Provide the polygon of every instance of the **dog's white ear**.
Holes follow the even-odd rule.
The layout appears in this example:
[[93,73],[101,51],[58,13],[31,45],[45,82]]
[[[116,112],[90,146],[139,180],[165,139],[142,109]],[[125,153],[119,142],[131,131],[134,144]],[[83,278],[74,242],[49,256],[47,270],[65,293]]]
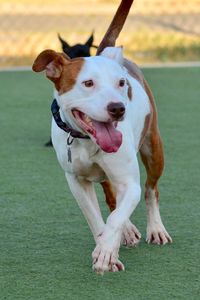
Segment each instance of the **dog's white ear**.
[[99,54],[102,56],[104,56],[108,58],[112,59],[116,61],[120,64],[123,65],[123,47],[121,46],[119,47],[107,47]]

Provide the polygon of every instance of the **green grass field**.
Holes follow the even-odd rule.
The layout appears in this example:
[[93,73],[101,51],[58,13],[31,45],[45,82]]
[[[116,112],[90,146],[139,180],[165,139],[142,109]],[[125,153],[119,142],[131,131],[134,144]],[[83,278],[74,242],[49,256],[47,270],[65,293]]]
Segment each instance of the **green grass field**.
[[[200,273],[199,269],[200,223],[199,197],[200,193],[200,166],[199,151],[200,147],[199,122],[200,102],[200,68],[173,68],[171,69],[146,69],[144,72],[154,92],[157,102],[160,127],[165,146],[166,160],[165,172],[160,183],[160,206],[163,220],[174,241],[173,245],[159,246],[147,245],[145,241],[146,219],[144,198],[143,197],[134,215],[134,222],[142,233],[142,241],[136,249],[121,248],[120,256],[127,270],[121,273],[109,273],[102,276],[95,275],[91,268],[91,253],[94,247],[93,239],[84,218],[68,188],[62,171],[58,164],[54,151],[43,146],[49,137],[50,127],[50,104],[52,100],[52,86],[42,75],[37,75],[30,72],[0,72],[0,134],[1,138],[0,155],[1,164],[0,187],[0,300],[62,300],[66,299],[73,300],[127,300],[188,299],[195,300],[199,299]],[[104,216],[108,213],[101,191],[97,189]],[[143,166],[141,167],[142,183],[145,179]]]

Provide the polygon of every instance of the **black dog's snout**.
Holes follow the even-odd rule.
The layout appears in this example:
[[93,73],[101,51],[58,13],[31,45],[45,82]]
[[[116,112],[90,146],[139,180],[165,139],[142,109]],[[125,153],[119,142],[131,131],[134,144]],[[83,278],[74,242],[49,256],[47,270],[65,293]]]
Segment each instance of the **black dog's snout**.
[[125,107],[123,103],[121,102],[110,102],[112,103],[108,104],[107,109],[110,116],[115,120],[120,120],[123,116],[125,112]]

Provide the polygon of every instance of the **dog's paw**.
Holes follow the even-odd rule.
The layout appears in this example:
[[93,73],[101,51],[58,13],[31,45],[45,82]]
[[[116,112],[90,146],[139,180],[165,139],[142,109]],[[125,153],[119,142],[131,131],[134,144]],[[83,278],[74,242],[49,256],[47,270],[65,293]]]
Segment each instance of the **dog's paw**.
[[139,231],[134,224],[131,223],[129,219],[124,226],[123,230],[121,243],[126,246],[129,247],[133,247],[137,246],[141,238],[141,235]]
[[151,244],[164,245],[168,243],[172,243],[172,239],[168,233],[163,225],[159,225],[161,226],[148,227],[147,230],[147,236],[146,241],[148,244],[153,243]]
[[101,248],[99,245],[97,245],[92,254],[93,264],[93,270],[98,274],[104,275],[104,272],[115,272],[124,271],[125,269],[123,264],[118,258],[118,253],[115,251],[111,252]]
[[116,259],[118,260],[114,263],[110,265],[110,267],[109,271],[111,272],[115,272],[124,271],[125,269],[124,265],[123,264],[120,260]]
[[98,274],[104,275],[104,272],[115,272],[124,271],[125,269],[123,264],[118,258],[118,254],[117,256],[113,253],[111,253],[106,251],[98,250],[100,249],[96,247],[92,254],[93,262],[93,270]]

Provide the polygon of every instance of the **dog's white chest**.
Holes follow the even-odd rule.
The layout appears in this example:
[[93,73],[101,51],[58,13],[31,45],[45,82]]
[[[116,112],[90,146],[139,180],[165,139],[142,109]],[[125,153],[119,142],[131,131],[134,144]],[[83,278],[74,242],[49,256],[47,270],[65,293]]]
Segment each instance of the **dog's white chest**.
[[98,150],[97,146],[93,142],[88,140],[84,142],[84,145],[74,140],[70,147],[71,157],[71,161],[69,161],[69,158],[67,142],[67,135],[63,130],[59,129],[53,119],[52,126],[52,139],[57,156],[59,162],[64,171],[68,173],[73,174],[78,177],[83,178],[90,181],[99,182],[103,181],[105,179],[105,175],[104,171],[100,168],[98,164],[94,162],[93,158]]
[[77,177],[86,179],[87,180],[96,182],[100,182],[105,179],[105,174],[98,164],[94,162],[90,156],[90,153],[86,152],[88,151],[80,146],[78,147],[74,147],[74,149],[71,149],[72,153],[72,162],[70,165],[68,162],[68,173],[69,171],[72,173],[76,174]]

